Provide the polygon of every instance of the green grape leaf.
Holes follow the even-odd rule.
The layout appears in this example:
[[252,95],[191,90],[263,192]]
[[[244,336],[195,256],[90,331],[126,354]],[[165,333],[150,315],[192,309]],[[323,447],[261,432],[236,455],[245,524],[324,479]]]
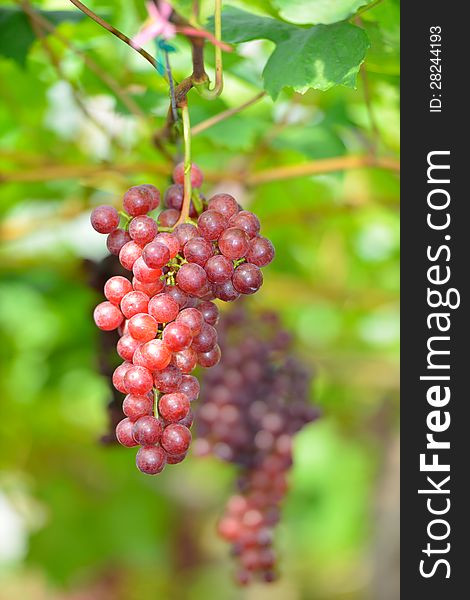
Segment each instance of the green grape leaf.
[[[291,33],[297,29],[292,25],[273,18],[259,16],[234,7],[228,7],[223,11],[222,20],[222,39],[226,42],[234,44],[259,39],[268,39],[277,43],[283,40],[288,39]],[[209,21],[212,31],[213,29],[213,20],[212,17]]]
[[[23,11],[15,8],[0,8],[0,55],[12,59],[22,66],[24,66],[26,61],[27,55],[36,37],[35,33],[28,17]],[[71,11],[41,11],[39,13],[45,18],[57,25],[63,21],[81,21],[84,17],[83,13]]]
[[273,0],[273,4],[279,9],[279,13],[282,18],[290,22],[298,24],[330,24],[338,22],[348,18],[356,12],[358,8],[369,3],[369,0],[337,0],[333,2],[330,0]]
[[325,91],[336,85],[342,85],[355,88],[357,75],[369,45],[367,36],[363,30],[348,23],[344,22],[332,25],[320,25],[307,29],[299,29],[285,41],[278,45],[268,61],[263,74],[266,90],[275,99],[284,87],[290,87],[300,93],[304,93],[310,88]]
[[261,38],[268,39],[275,43],[276,47],[269,59],[263,72],[264,86],[270,95],[275,99],[284,87],[289,87],[300,93],[305,93],[309,88],[327,90],[336,85],[342,85],[354,88],[358,72],[370,43],[364,30],[346,22],[329,25],[318,25],[308,28],[300,27],[271,18],[257,16],[235,8],[230,8],[223,13],[223,40],[232,43],[239,43]]
[[35,39],[35,36],[27,17],[23,12],[15,9],[8,9],[2,8],[0,11],[0,55],[14,60],[21,65],[24,66],[28,52]]

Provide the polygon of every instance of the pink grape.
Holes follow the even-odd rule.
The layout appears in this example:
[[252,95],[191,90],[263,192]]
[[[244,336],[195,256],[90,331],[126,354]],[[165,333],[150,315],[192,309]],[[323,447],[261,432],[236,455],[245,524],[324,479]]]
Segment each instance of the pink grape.
[[249,239],[245,231],[237,228],[230,227],[221,234],[218,241],[219,249],[223,255],[232,260],[237,260],[245,256],[249,247]]
[[254,237],[250,242],[249,248],[246,257],[247,261],[259,267],[263,267],[269,264],[273,259],[275,255],[275,250],[273,244],[266,238],[260,236],[258,237]]
[[141,366],[131,366],[124,375],[124,386],[127,392],[127,393],[135,395],[144,395],[153,389],[153,380],[151,372],[147,369]]
[[91,213],[90,220],[93,228],[100,233],[105,234],[109,234],[118,227],[120,219],[118,211],[112,206],[106,205],[95,207]]
[[116,437],[119,443],[124,446],[129,447],[133,447],[137,445],[137,443],[134,439],[133,434],[133,423],[130,419],[126,418],[118,423],[116,427]]
[[148,267],[154,269],[161,268],[167,264],[170,259],[170,252],[168,247],[164,244],[159,242],[157,237],[157,240],[152,242],[148,244],[144,247],[142,256],[143,260]]
[[129,334],[135,339],[141,342],[147,342],[155,338],[158,326],[157,322],[150,314],[144,313],[138,313],[129,319]]
[[202,213],[198,219],[198,228],[202,237],[209,241],[216,241],[228,225],[227,219],[220,213],[213,210],[207,210]]
[[180,309],[176,300],[168,294],[163,293],[153,297],[148,304],[148,312],[155,318],[158,323],[167,323],[173,321],[178,315]]
[[132,240],[128,232],[121,229],[116,229],[107,236],[106,244],[108,249],[111,254],[118,256],[122,247],[128,242]]
[[123,316],[120,310],[115,305],[107,301],[101,303],[95,308],[93,316],[97,327],[105,331],[110,331],[118,328],[123,321]]
[[125,211],[130,215],[134,217],[144,215],[150,211],[154,204],[154,195],[150,189],[145,185],[131,187],[125,194],[123,198],[123,206]]
[[123,246],[120,251],[119,255],[119,259],[123,267],[128,270],[131,271],[135,262],[141,257],[142,253],[142,248],[132,240]]
[[116,389],[122,393],[127,393],[124,382],[124,378],[128,370],[133,366],[132,363],[126,361],[117,367],[114,372],[112,377],[112,381],[113,385]]
[[143,366],[153,372],[157,370],[161,370],[169,365],[172,357],[171,351],[169,349],[162,340],[154,339],[144,344],[140,349],[140,354]]
[[154,239],[158,232],[158,228],[156,222],[152,218],[145,215],[141,215],[132,219],[129,225],[129,233],[132,239],[139,245],[144,246]]
[[136,279],[137,279],[143,283],[151,283],[155,282],[159,280],[162,274],[162,270],[159,268],[150,268],[144,260],[142,256],[136,260],[133,266],[133,273]]
[[119,306],[122,299],[125,295],[133,290],[132,284],[129,280],[124,277],[120,276],[112,276],[106,283],[104,287],[104,294],[107,299],[114,305]]
[[141,416],[134,424],[133,429],[133,437],[137,443],[143,446],[157,444],[160,440],[163,429],[159,420],[153,416],[149,415]]
[[133,422],[137,421],[139,418],[153,413],[153,400],[148,396],[137,396],[128,394],[124,399],[122,407],[125,415]]
[[144,293],[140,291],[132,291],[124,296],[121,302],[121,310],[124,316],[129,319],[133,316],[138,313],[146,313],[148,310],[149,301],[149,297]]
[[130,335],[126,334],[121,337],[120,338],[117,343],[117,351],[120,357],[124,360],[128,361],[132,361],[135,352],[139,346],[143,343],[135,339]]
[[166,464],[166,452],[159,446],[143,446],[138,450],[136,457],[136,465],[139,470],[145,474],[154,475],[160,473],[164,468]]
[[208,209],[216,211],[220,213],[228,219],[234,215],[238,214],[239,209],[237,201],[229,194],[223,193],[214,195],[209,201],[208,204]]
[[235,269],[232,279],[233,287],[239,292],[243,294],[253,294],[260,288],[263,282],[263,276],[261,270],[256,265],[249,263],[243,263]]
[[169,324],[164,328],[162,339],[166,346],[173,352],[177,352],[189,347],[192,341],[192,336],[190,327],[182,322],[175,321]]
[[[202,186],[203,180],[203,176],[202,172],[198,166],[194,162],[191,166],[191,184],[193,188],[198,188]],[[185,163],[181,162],[176,165],[173,171],[173,178],[176,184],[184,185],[184,164]]]
[[187,452],[191,442],[192,437],[189,429],[183,425],[176,423],[169,425],[164,429],[161,440],[162,447],[171,455],[179,455]]
[[158,408],[160,416],[167,422],[175,423],[186,417],[190,409],[190,403],[188,397],[184,394],[179,392],[162,395],[159,401]]

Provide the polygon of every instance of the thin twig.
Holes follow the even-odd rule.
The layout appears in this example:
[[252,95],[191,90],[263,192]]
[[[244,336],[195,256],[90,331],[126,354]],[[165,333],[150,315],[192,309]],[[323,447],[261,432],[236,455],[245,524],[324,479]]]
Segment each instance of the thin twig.
[[[369,155],[343,156],[312,161],[297,165],[280,166],[275,168],[258,171],[251,173],[239,172],[210,171],[205,173],[205,178],[208,182],[229,181],[237,181],[251,185],[300,177],[325,174],[333,172],[364,168],[376,168],[398,173],[400,169],[399,161],[390,157],[373,157]],[[160,164],[152,162],[139,162],[128,164],[74,165],[46,165],[35,168],[17,171],[6,171],[0,172],[0,183],[19,182],[37,182],[54,180],[77,179],[91,177],[103,177],[110,174],[126,175],[136,173],[150,173],[165,176],[171,174],[172,164]]]
[[199,123],[192,128],[192,136],[196,135],[217,124],[220,122],[225,120],[240,112],[259,101],[261,99],[267,94],[264,91],[259,93],[254,97],[242,104],[236,107],[231,108],[221,112]]
[[145,50],[134,45],[131,39],[126,35],[104,20],[78,0],[70,0],[76,7],[102,27],[111,33],[137,52],[143,57],[156,69],[158,65],[157,60]]
[[365,156],[344,156],[332,158],[321,159],[298,165],[292,165],[259,171],[247,176],[246,180],[249,185],[257,185],[263,183],[280,180],[316,175],[320,175],[338,171],[362,168],[378,168],[397,172],[401,171],[399,163],[396,159],[387,157],[376,157],[367,155]]
[[[109,138],[110,143],[121,149],[124,149],[115,136],[110,133],[88,108],[81,96],[81,91],[76,82],[67,78],[64,72],[61,64],[59,60],[47,39],[44,31],[40,24],[36,22],[30,14],[26,14],[31,23],[33,30],[40,41],[43,48],[56,72],[58,77],[69,84],[75,101],[77,105],[85,117],[91,121],[97,128]],[[27,6],[31,7],[29,0],[22,0],[22,7]]]
[[[24,12],[38,23],[44,29],[55,36],[61,43],[83,59],[85,64],[122,102],[133,115],[143,118],[147,118],[147,116],[127,93],[123,90],[118,82],[103,69],[91,58],[84,52],[77,47],[65,37],[57,31],[56,26],[54,25],[31,7],[26,5],[22,5]],[[21,5],[21,0],[17,0],[17,3]]]

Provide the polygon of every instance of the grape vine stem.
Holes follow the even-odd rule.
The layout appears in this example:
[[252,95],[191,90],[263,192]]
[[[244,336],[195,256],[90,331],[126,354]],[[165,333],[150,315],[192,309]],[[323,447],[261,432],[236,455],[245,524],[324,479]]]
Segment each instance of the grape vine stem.
[[118,38],[138,53],[144,58],[156,69],[158,65],[157,60],[145,50],[134,45],[129,37],[100,17],[81,2],[78,0],[69,0],[72,4],[102,27]]
[[262,91],[252,98],[241,105],[223,111],[199,123],[192,128],[192,135],[194,136],[219,123],[235,115],[254,104],[267,95],[266,92]]
[[191,171],[191,130],[189,112],[187,101],[186,101],[180,105],[181,109],[183,128],[184,154],[184,193],[180,216],[175,226],[185,222],[189,216],[190,206],[192,194]]

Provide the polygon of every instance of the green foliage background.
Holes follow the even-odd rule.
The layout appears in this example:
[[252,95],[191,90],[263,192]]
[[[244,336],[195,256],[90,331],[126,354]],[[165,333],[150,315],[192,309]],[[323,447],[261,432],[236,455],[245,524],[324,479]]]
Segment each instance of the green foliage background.
[[[190,91],[189,100],[192,125],[250,99],[265,87],[269,94],[248,109],[198,134],[193,140],[194,160],[209,174],[204,193],[225,189],[260,216],[264,233],[276,243],[277,259],[265,272],[265,284],[252,304],[276,309],[297,337],[297,351],[317,372],[311,398],[323,407],[324,418],[298,435],[289,494],[278,533],[282,578],[276,585],[239,590],[230,583],[231,560],[213,528],[233,483],[234,470],[215,461],[192,458],[155,479],[140,475],[133,466],[133,452],[96,443],[106,429],[107,382],[97,372],[97,335],[90,316],[98,297],[88,286],[82,260],[104,257],[104,239],[88,229],[90,207],[102,203],[116,203],[130,185],[146,182],[166,187],[168,160],[152,145],[152,136],[163,124],[168,104],[167,84],[140,56],[78,12],[65,0],[36,0],[33,6],[57,26],[56,32],[99,65],[100,77],[89,68],[81,54],[65,46],[56,34],[47,36],[48,52],[15,2],[1,2],[0,11],[0,401],[0,599],[189,599],[352,600],[397,598],[397,530],[398,260],[398,176],[394,170],[363,168],[250,184],[246,174],[319,160],[373,153],[396,160],[398,152],[399,4],[393,0],[374,2],[344,0],[225,2],[224,40],[239,43],[233,53],[225,54],[225,88],[221,98],[210,102]],[[143,1],[89,0],[88,5],[126,33],[135,34],[146,15]],[[190,49],[185,39],[176,38],[170,60],[179,81],[190,72]],[[134,112],[102,81],[107,75],[133,100]],[[342,48],[341,61],[337,71],[328,67],[332,49]],[[213,2],[201,2],[202,23],[210,16]],[[207,70],[213,74],[213,49],[206,50]],[[172,3],[186,14],[191,2]],[[366,78],[357,75],[364,55]],[[175,156],[182,148],[168,148]]]

